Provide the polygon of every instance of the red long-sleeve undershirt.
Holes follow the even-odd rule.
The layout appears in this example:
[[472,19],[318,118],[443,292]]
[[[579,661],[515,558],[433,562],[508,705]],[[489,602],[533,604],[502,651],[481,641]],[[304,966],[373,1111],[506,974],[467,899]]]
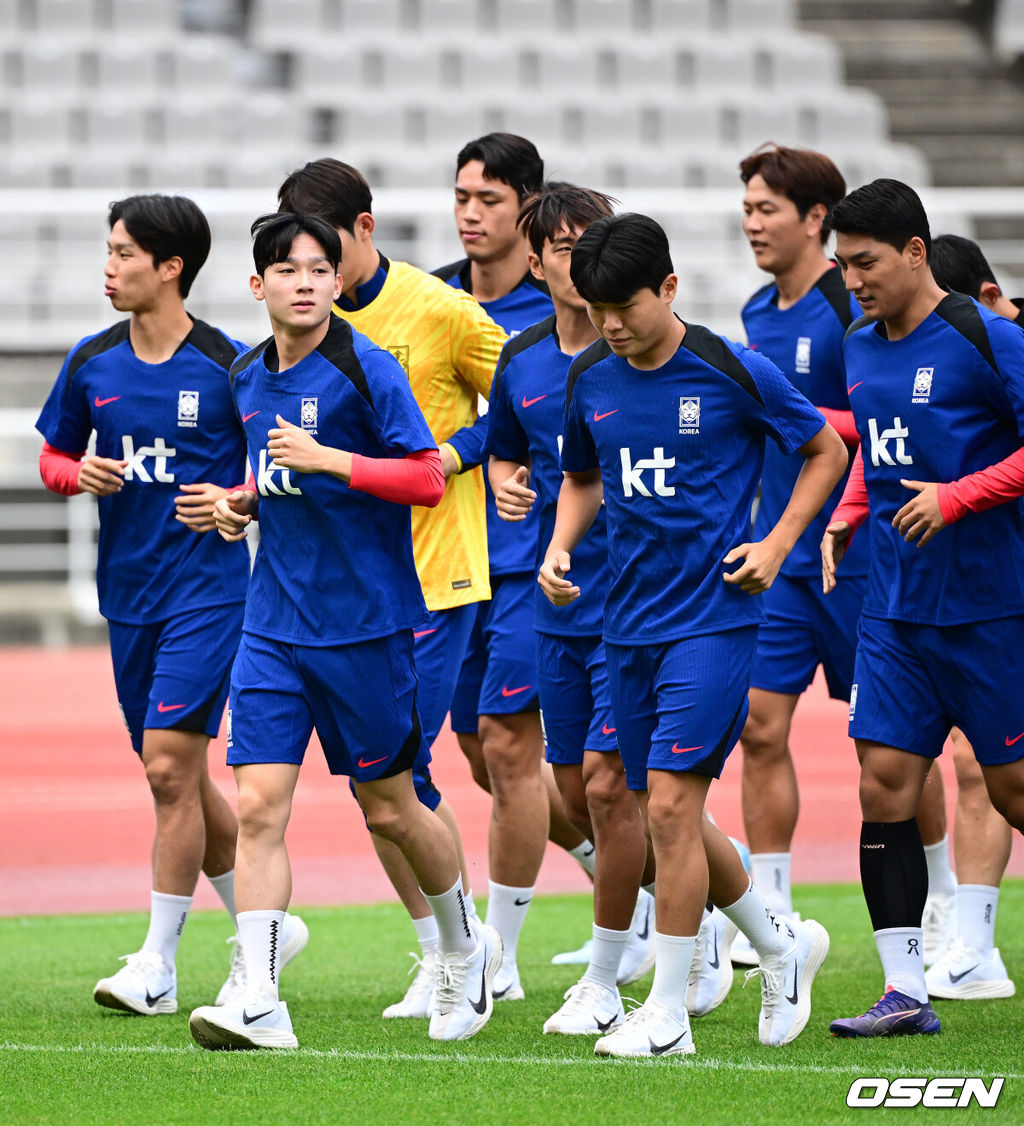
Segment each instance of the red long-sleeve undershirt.
[[439,450],[420,450],[401,458],[374,458],[353,454],[349,487],[395,503],[431,507],[435,507],[440,501],[444,492],[445,480]]
[[85,451],[76,455],[69,454],[44,442],[39,458],[40,475],[46,488],[51,491],[66,496],[76,495],[82,491],[78,485],[78,477],[81,467],[81,459]]
[[825,419],[836,431],[846,445],[853,447],[859,443],[859,435],[855,425],[853,411],[823,407],[817,407]]

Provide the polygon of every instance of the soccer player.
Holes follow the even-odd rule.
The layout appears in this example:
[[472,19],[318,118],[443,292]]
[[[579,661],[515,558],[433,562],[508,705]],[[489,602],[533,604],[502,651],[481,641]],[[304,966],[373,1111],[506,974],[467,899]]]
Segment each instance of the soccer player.
[[[648,846],[637,804],[627,790],[609,699],[601,627],[607,582],[607,534],[601,514],[575,555],[575,570],[587,594],[567,609],[553,608],[535,583],[533,617],[536,634],[537,680],[546,738],[546,751],[568,814],[579,829],[595,836],[594,921],[590,961],[582,979],[567,992],[564,1005],[544,1024],[544,1032],[577,1034],[602,1032],[624,1020],[618,983],[639,979],[653,965],[653,942],[646,943],[645,958],[621,974],[637,898],[647,860]],[[611,201],[603,194],[563,183],[548,183],[541,192],[527,199],[520,214],[520,225],[529,241],[531,270],[548,285],[556,313],[519,334],[505,346],[492,388],[488,414],[489,471],[499,516],[518,528],[536,505],[542,542],[549,541],[562,477],[559,462],[565,383],[572,357],[599,337],[569,275],[572,250],[580,234],[592,220],[611,215]],[[653,863],[643,882],[653,881]]]
[[[849,723],[861,763],[861,878],[885,978],[884,995],[864,1015],[832,1021],[831,1032],[844,1038],[939,1032],[940,1023],[929,1003],[923,965],[921,920],[928,873],[914,813],[926,775],[954,723],[974,746],[992,802],[1014,827],[1024,826],[1024,770],[1017,736],[1024,729],[1020,645],[1024,630],[1024,589],[1017,564],[1024,541],[1024,517],[1018,504],[971,511],[940,536],[924,514],[942,485],[1006,458],[1019,458],[1024,419],[1024,341],[1017,327],[960,294],[945,294],[929,269],[930,235],[927,217],[915,191],[901,182],[882,179],[856,190],[832,208],[825,223],[836,233],[836,255],[848,286],[867,316],[853,325],[844,343],[852,407],[862,440],[864,480],[869,501],[872,555],[857,652]],[[825,587],[835,582],[835,565],[850,532],[845,522],[831,523],[822,544]]]
[[[561,485],[554,530],[538,578],[555,605],[567,605],[581,595],[572,554],[604,504],[608,518],[610,580],[603,627],[612,709],[628,786],[637,793],[655,851],[657,927],[654,983],[646,1002],[594,1046],[598,1055],[653,1056],[691,1053],[694,1049],[685,1003],[688,980],[705,903],[709,897],[750,938],[759,956],[762,982],[761,1043],[780,1046],[798,1035],[809,1017],[811,984],[828,950],[828,935],[818,923],[777,918],[748,878],[734,846],[703,814],[706,793],[743,728],[763,592],[843,472],[848,456],[839,436],[769,360],[675,316],[671,307],[678,285],[662,227],[646,216],[629,214],[593,222],[580,237],[572,253],[571,278],[603,338],[574,360],[567,381]],[[748,543],[749,515],[768,436],[805,459],[788,506],[763,541]]]
[[[97,578],[100,611],[107,620],[119,707],[153,795],[156,819],[149,928],[140,951],[125,957],[126,965],[94,988],[98,1004],[144,1016],[177,1011],[176,953],[200,872],[205,872],[234,919],[233,865],[237,825],[232,810],[208,775],[207,748],[221,721],[231,663],[238,643],[248,572],[246,545],[227,545],[212,535],[214,502],[244,478],[245,446],[237,434],[226,373],[243,346],[186,312],[185,299],[210,250],[210,230],[203,212],[188,198],[143,194],[110,205],[105,290],[113,308],[130,318],[79,342],[69,354],[36,424],[45,439],[39,465],[46,488],[67,496],[87,491],[97,497],[100,523]],[[302,921],[289,915],[285,933],[286,961],[300,951],[309,936]],[[230,974],[217,1001],[233,996],[242,967],[237,944]],[[92,432],[96,437],[95,454],[84,456]]]
[[[591,871],[593,847],[568,821],[550,773],[543,768],[544,740],[539,711],[532,614],[537,525],[535,516],[513,530],[497,516],[492,492],[487,490],[487,523],[491,600],[479,606],[467,659],[461,671],[452,706],[450,721],[479,785],[494,796],[489,839],[490,875],[487,916],[502,935],[507,955],[494,993],[500,1001],[524,997],[516,961],[517,945],[549,836]],[[528,194],[543,186],[543,161],[531,141],[509,133],[492,133],[466,143],[457,156],[454,213],[466,258],[435,271],[447,284],[471,294],[511,336],[551,315],[552,307],[546,284],[529,270],[527,242],[517,223],[519,209]],[[449,437],[460,468],[481,463],[488,422],[483,415],[476,425]]]
[[331,772],[349,774],[370,827],[401,848],[439,922],[440,948],[430,1035],[436,1039],[463,1039],[475,1034],[490,1018],[490,985],[501,958],[500,937],[466,914],[456,845],[447,826],[416,798],[412,765],[427,756],[417,711],[412,631],[424,621],[425,607],[413,559],[409,504],[437,505],[445,488],[440,457],[399,362],[330,311],[342,290],[340,240],[331,225],[314,216],[279,213],[254,222],[252,294],[266,303],[274,334],[232,366],[232,392],[257,477],[258,493],[240,490],[217,502],[216,519],[223,538],[237,540],[258,511],[261,531],[239,651],[232,673],[229,752],[239,790],[238,923],[247,969],[247,994],[235,1004],[195,1009],[189,1022],[194,1038],[207,1049],[297,1046],[287,1006],[278,998],[279,935],[292,884],[284,835],[298,773],[311,732],[316,728]]
[[[411,265],[386,258],[375,246],[371,189],[359,170],[336,159],[319,159],[291,173],[278,192],[281,210],[318,215],[336,229],[344,249],[344,286],[333,312],[400,360],[441,455],[447,481],[441,501],[435,508],[412,508],[413,551],[430,619],[414,633],[419,709],[426,745],[432,746],[449,711],[479,602],[489,597],[483,478],[479,468],[457,474],[458,458],[445,439],[475,421],[478,394],[488,395],[491,378],[506,335],[477,302]],[[435,919],[400,849],[377,833],[372,838],[383,865],[413,921],[421,952],[414,956],[415,973],[403,999],[384,1009],[384,1017],[428,1017],[438,958],[438,933]],[[433,783],[428,765],[413,769],[419,800],[440,815],[452,832],[461,853],[461,840],[454,814]],[[475,913],[463,862],[468,910]]]

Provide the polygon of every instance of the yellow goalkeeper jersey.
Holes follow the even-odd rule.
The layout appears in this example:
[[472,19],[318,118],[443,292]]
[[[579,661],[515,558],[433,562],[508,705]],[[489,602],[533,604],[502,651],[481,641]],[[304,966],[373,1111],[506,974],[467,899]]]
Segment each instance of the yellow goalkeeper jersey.
[[[334,312],[398,359],[409,377],[411,388],[438,445],[477,418],[477,394],[487,397],[506,334],[470,295],[409,264],[391,260],[380,292],[364,307],[353,310],[334,305]],[[415,560],[427,608],[437,611],[490,598],[482,469],[478,468],[448,478],[442,501],[436,508],[412,507],[412,533]]]

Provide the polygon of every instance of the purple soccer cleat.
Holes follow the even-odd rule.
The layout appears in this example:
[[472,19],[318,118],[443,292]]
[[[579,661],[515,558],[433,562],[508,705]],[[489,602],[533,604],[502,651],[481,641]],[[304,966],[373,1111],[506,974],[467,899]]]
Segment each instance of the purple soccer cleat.
[[830,1025],[830,1031],[835,1036],[843,1038],[858,1038],[924,1034],[931,1035],[941,1032],[940,1021],[930,1004],[926,1001],[919,1001],[894,989],[888,989],[878,1001],[862,1016],[834,1020]]

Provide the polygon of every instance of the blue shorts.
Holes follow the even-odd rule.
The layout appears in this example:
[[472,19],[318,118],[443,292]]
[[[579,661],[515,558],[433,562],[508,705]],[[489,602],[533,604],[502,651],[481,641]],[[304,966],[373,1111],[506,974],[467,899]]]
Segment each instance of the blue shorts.
[[412,631],[402,631],[385,637],[342,646],[310,647],[275,641],[246,632],[243,636],[231,677],[227,764],[234,766],[255,763],[302,763],[312,731],[315,727],[331,774],[349,774],[357,783],[378,780],[429,763],[429,752],[424,741],[416,708],[417,682],[413,661]]
[[724,762],[737,741],[747,717],[750,671],[756,645],[757,627],[751,626],[664,643],[640,646],[624,646],[606,643],[608,676],[619,747],[630,790],[647,790],[647,769],[682,771],[719,778]]
[[999,765],[1024,759],[1024,617],[1013,617],[955,626],[925,626],[864,616],[861,621],[850,710],[849,736],[932,758],[939,756],[952,725],[960,727],[972,745],[977,760],[984,765]]
[[823,595],[820,578],[793,578],[780,575],[762,598],[768,619],[759,627],[758,642],[751,678],[751,687],[787,695],[800,695],[810,685],[819,664],[823,666],[831,698],[849,700],[857,641],[857,628],[866,582],[863,576],[843,577],[831,593]]
[[151,625],[133,625],[108,621],[113,670],[119,705],[135,751],[141,754],[144,729],[174,729],[216,736],[228,693],[229,675],[241,635],[244,603],[193,610]]
[[452,729],[457,732],[477,732],[479,715],[503,715],[538,710],[538,700],[533,621],[534,574],[529,573],[491,576],[492,599],[477,604],[477,618],[451,706]]
[[599,636],[560,636],[538,633],[536,650],[539,697],[545,736],[545,758],[551,763],[579,765],[583,762],[584,751],[618,752],[618,747],[609,691],[604,644]]

